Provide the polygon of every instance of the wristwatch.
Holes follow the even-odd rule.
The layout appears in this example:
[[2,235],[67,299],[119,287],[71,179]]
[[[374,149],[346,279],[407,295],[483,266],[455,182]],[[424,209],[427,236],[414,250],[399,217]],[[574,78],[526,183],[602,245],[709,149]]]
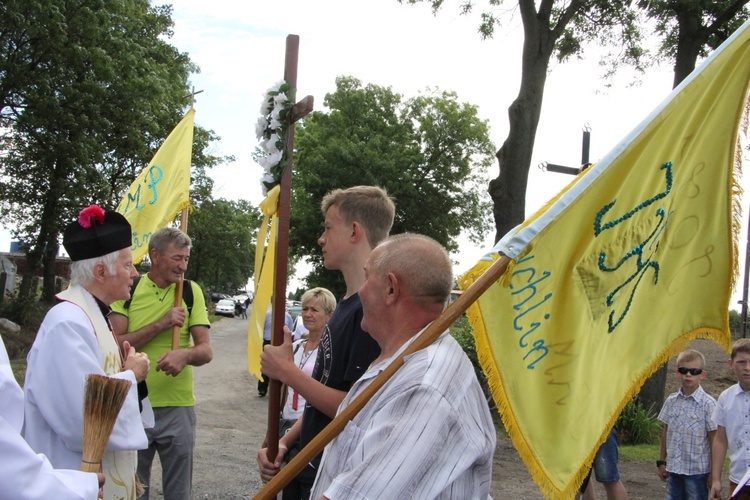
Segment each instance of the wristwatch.
[[658,467],[662,466],[666,466],[667,464],[667,462],[663,460],[657,460],[656,462],[656,466]]

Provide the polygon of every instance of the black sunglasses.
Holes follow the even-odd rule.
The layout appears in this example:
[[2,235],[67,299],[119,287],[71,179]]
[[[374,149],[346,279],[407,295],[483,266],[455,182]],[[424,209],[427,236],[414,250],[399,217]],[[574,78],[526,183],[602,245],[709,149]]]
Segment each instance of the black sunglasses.
[[703,371],[703,369],[695,368],[678,367],[678,372],[683,375],[685,375],[689,373],[694,376],[700,375]]

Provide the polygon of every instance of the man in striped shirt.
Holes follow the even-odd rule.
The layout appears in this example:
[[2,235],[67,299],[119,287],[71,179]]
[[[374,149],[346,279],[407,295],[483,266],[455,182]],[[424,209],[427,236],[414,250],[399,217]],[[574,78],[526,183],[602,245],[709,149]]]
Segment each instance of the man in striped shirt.
[[[449,498],[464,499],[487,498],[489,494],[492,462],[496,439],[494,427],[486,401],[471,364],[459,345],[446,330],[432,345],[405,358],[404,365],[329,445],[325,450],[311,498]],[[380,346],[381,354],[351,389],[339,407],[340,412],[419,335],[425,327],[440,315],[447,302],[453,283],[452,266],[447,252],[434,240],[421,235],[401,234],[390,238],[373,250],[365,267],[366,279],[359,292],[363,308],[362,326]]]

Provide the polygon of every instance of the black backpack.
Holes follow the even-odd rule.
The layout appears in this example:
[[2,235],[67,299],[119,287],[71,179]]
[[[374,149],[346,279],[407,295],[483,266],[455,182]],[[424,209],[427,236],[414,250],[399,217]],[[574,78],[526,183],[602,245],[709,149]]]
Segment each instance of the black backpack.
[[[187,314],[189,318],[193,307],[194,299],[192,286],[190,280],[185,279],[183,282],[183,299],[187,307]],[[141,276],[137,276],[139,277],[134,278],[133,283],[130,290],[130,297],[123,305],[124,309],[129,309],[131,303],[133,298],[134,293],[140,281]]]

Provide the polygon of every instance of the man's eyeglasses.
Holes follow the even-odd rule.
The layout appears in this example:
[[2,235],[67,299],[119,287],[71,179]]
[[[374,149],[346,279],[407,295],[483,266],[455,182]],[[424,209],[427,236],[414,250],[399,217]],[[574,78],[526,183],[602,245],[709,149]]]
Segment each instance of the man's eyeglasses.
[[703,369],[696,368],[679,367],[678,372],[683,375],[685,375],[689,373],[694,376],[701,375],[699,374],[703,373]]

